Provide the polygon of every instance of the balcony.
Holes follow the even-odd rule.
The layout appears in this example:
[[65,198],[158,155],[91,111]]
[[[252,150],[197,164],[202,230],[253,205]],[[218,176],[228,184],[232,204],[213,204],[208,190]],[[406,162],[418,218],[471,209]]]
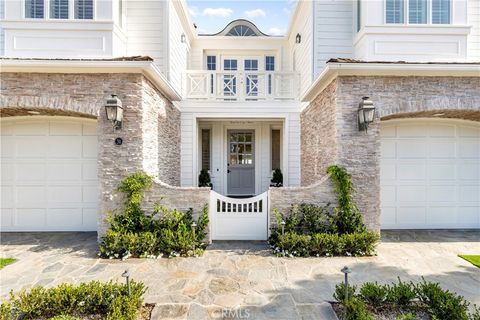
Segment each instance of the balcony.
[[277,100],[297,100],[299,95],[299,74],[292,72],[280,72],[272,71],[268,72],[254,71],[218,71],[192,70],[186,72],[183,83],[183,94],[186,99],[191,100],[232,101],[254,101]]

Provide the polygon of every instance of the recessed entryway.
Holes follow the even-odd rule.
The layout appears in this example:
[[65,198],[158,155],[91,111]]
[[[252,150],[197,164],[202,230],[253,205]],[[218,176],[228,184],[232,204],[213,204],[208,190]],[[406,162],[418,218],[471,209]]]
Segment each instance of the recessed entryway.
[[97,179],[97,139],[96,120],[68,117],[14,117],[1,120],[1,140],[2,144],[1,173],[1,231],[97,231],[98,198]]
[[448,119],[404,119],[384,121],[381,125],[381,225],[383,229],[416,229],[439,228],[480,228],[480,122]]

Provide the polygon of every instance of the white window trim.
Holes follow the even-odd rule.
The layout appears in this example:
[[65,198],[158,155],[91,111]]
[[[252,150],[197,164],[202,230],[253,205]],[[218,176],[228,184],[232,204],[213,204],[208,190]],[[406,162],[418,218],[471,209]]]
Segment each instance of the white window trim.
[[92,21],[96,20],[97,0],[92,0],[93,9],[92,12],[92,19],[75,19],[75,13],[74,8],[75,4],[75,0],[69,0],[68,4],[69,8],[68,13],[68,19],[58,19],[50,17],[50,0],[44,0],[44,18],[36,18],[26,17],[26,13],[25,8],[26,4],[26,0],[22,0],[21,3],[22,7],[21,10],[23,19],[30,21],[40,21],[44,20],[53,21]]
[[405,25],[417,26],[432,25],[436,26],[437,25],[454,25],[453,16],[453,8],[454,0],[449,0],[450,9],[449,12],[450,15],[448,24],[432,24],[432,0],[427,0],[427,22],[424,24],[414,24],[409,23],[409,0],[403,0],[404,6],[404,19],[403,23],[387,23],[386,14],[386,2],[389,0],[383,0],[383,7],[384,25]]

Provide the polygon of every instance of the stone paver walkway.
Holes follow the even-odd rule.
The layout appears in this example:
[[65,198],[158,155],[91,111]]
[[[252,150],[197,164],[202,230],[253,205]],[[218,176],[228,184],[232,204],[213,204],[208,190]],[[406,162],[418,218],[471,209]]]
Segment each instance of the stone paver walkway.
[[480,235],[478,231],[420,231],[384,232],[376,257],[295,258],[279,258],[272,256],[266,244],[261,242],[218,242],[210,246],[203,257],[149,260],[143,259],[132,259],[125,261],[98,259],[96,237],[94,233],[23,233],[1,234],[1,257],[13,257],[20,260],[0,270],[0,296],[5,298],[10,290],[16,291],[36,285],[54,286],[63,282],[78,283],[95,279],[105,281],[112,279],[122,281],[121,274],[126,268],[130,269],[134,280],[142,281],[148,286],[145,301],[158,304],[153,314],[153,319],[208,319],[234,318],[267,319],[327,319],[331,316],[329,306],[325,301],[331,300],[335,285],[343,280],[343,276],[339,270],[346,264],[352,269],[351,282],[356,283],[367,281],[392,282],[399,276],[404,280],[420,281],[422,275],[428,280],[440,282],[443,287],[457,292],[473,303],[480,304],[480,270],[457,256],[457,254],[480,254]]

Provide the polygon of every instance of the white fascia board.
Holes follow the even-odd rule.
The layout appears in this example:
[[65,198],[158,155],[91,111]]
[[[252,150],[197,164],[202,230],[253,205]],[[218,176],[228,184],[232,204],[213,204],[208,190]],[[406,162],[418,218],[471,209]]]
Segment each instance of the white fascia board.
[[177,101],[181,100],[180,94],[173,88],[159,69],[152,61],[129,61],[89,60],[38,60],[6,59],[0,61],[0,74],[4,72],[35,73],[140,73],[144,75],[171,101]]
[[322,91],[327,87],[329,83],[339,76],[428,76],[433,77],[438,76],[461,77],[480,77],[480,62],[473,64],[449,63],[441,64],[430,64],[386,63],[328,63],[326,67],[320,75],[303,95],[301,101],[306,102],[311,101]]
[[56,19],[47,20],[39,19],[25,19],[23,20],[6,20],[0,21],[0,25],[3,29],[10,30],[8,29],[23,30],[77,30],[100,31],[112,31],[114,28],[114,21],[83,20],[67,21],[68,20]]

